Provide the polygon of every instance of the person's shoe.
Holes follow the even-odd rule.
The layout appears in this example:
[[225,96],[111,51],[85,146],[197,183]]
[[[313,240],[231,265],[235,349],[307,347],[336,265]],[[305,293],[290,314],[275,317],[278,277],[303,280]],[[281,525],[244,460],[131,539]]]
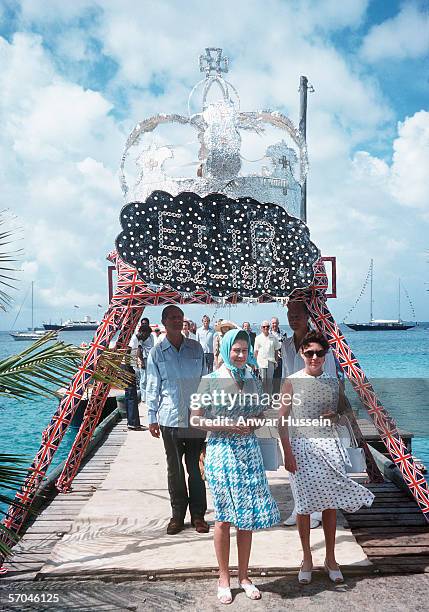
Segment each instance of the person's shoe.
[[310,518],[310,529],[312,529],[316,528],[320,525],[320,521],[311,517]]
[[208,533],[209,531],[209,526],[205,519],[201,517],[194,517],[190,520],[192,525],[198,533]]
[[291,526],[296,525],[296,514],[293,513],[282,523],[286,526]]
[[304,570],[302,569],[303,563],[302,561],[301,566],[301,567],[298,574],[298,580],[300,584],[305,585],[310,584],[312,579],[312,569],[310,570]]
[[167,534],[170,535],[175,535],[180,532],[184,529],[184,521],[174,517],[172,518],[171,518],[167,527]]
[[258,600],[262,597],[261,593],[257,587],[252,583],[241,583],[239,580],[238,583],[239,588],[243,589],[245,593],[246,597],[247,597],[252,600]]
[[325,559],[324,566],[325,570],[328,574],[329,578],[333,583],[338,584],[344,582],[344,578],[339,566],[338,569],[331,569],[328,565],[326,560]]
[[226,605],[231,604],[233,600],[231,590],[229,586],[227,587],[221,587],[218,583],[217,592],[217,599],[221,602],[219,603],[226,604]]

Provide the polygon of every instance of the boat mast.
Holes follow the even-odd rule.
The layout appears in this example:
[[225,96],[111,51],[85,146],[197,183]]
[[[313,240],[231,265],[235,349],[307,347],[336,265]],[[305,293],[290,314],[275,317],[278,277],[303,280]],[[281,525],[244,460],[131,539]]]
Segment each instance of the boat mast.
[[401,320],[401,314],[400,310],[401,302],[401,281],[399,277],[398,282],[398,319],[399,323]]
[[370,270],[370,322],[374,321],[373,320],[373,259],[371,259]]
[[34,281],[32,281],[31,284],[31,330],[34,331]]

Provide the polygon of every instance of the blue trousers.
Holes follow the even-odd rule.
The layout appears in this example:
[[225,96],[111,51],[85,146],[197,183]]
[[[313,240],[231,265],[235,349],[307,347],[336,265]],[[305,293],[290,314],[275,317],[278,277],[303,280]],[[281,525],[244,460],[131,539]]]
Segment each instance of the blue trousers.
[[125,404],[127,416],[127,425],[135,427],[140,427],[140,421],[138,407],[138,401],[137,390],[135,385],[132,386],[125,389]]

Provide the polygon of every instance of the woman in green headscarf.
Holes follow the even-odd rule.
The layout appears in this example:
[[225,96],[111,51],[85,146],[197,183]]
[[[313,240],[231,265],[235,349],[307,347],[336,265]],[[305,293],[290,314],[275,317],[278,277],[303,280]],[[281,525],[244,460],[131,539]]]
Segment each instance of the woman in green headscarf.
[[253,530],[271,527],[280,521],[279,511],[269,489],[258,441],[254,433],[255,423],[251,420],[262,417],[261,400],[262,389],[259,381],[251,370],[252,360],[250,337],[245,330],[235,329],[225,333],[220,347],[223,363],[218,370],[203,378],[192,406],[191,421],[192,425],[211,432],[208,439],[205,466],[205,475],[213,497],[215,512],[214,544],[219,567],[219,580],[217,597],[221,603],[231,603],[229,566],[230,526],[236,526],[239,565],[238,574],[239,585],[250,599],[260,599],[261,595],[257,587],[247,578]]

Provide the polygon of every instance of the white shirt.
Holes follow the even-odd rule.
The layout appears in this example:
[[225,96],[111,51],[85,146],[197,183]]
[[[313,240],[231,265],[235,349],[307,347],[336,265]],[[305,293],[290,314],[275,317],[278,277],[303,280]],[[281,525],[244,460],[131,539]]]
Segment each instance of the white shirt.
[[[304,361],[299,352],[296,351],[293,335],[289,338],[285,339],[281,346],[282,366],[282,377],[283,379],[301,370],[305,367]],[[337,377],[335,358],[331,350],[329,350],[325,357],[325,361],[323,367],[324,372],[333,377]]]
[[194,340],[198,340],[197,339],[196,335],[191,332],[188,332],[188,335],[184,334],[186,333],[182,331],[182,335],[187,338]]
[[257,352],[257,363],[260,368],[267,368],[269,362],[276,363],[276,351],[281,349],[281,344],[275,336],[270,335],[266,336],[266,335],[262,333],[257,335],[255,339],[254,351],[255,355]]
[[154,341],[155,345],[159,344],[166,336],[166,335],[165,331],[158,335],[160,336],[156,336],[156,334],[154,334]]
[[210,326],[207,330],[203,326],[197,329],[196,339],[201,345],[203,349],[204,353],[213,353],[213,344],[215,333],[214,329]]
[[146,340],[140,340],[139,343],[140,348],[141,346],[142,354],[143,358],[147,358],[149,353],[151,349],[154,345],[154,338],[152,333]]
[[128,346],[133,350],[131,351],[136,351],[138,347],[138,341],[137,335],[138,334],[134,333],[131,338]]

